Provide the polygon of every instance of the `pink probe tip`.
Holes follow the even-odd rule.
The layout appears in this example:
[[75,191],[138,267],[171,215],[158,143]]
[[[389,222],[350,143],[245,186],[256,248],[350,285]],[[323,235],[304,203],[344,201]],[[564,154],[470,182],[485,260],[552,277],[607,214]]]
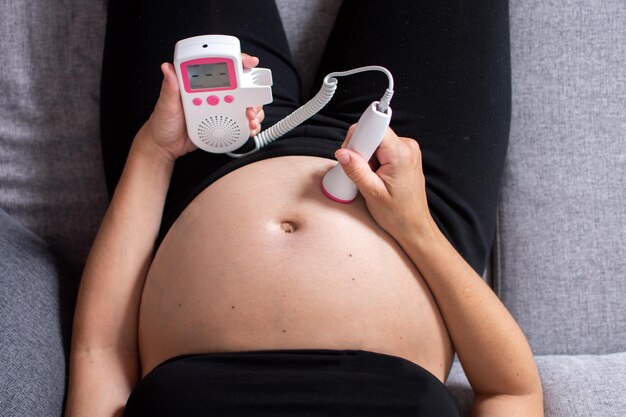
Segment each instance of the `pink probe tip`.
[[322,182],[321,187],[322,191],[325,196],[334,201],[340,203],[344,204],[348,204],[355,200],[354,199],[348,200],[346,200],[340,199],[332,195],[327,191]]

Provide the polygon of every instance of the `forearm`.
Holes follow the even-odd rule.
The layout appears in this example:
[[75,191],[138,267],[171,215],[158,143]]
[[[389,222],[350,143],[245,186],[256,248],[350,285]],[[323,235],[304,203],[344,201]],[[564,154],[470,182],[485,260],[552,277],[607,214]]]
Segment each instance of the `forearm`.
[[[397,240],[424,277],[438,305],[453,343],[475,394],[473,416],[503,415],[543,416],[541,386],[535,362],[526,338],[514,320],[496,296],[445,238],[430,215],[425,185],[426,181],[422,168],[422,154],[417,142],[409,138],[400,138],[388,129],[375,153],[380,166],[374,172],[361,155],[343,145],[335,154],[347,176],[356,184],[367,203],[368,210],[377,223]],[[349,131],[344,145],[349,143],[352,135]]]
[[537,370],[532,353],[525,337],[515,321],[494,293],[463,259],[439,230],[431,218],[428,223],[408,229],[397,239],[423,275],[437,302],[463,367],[476,394],[499,395],[524,395],[540,394],[541,389]]
[[143,140],[143,128],[134,140],[122,175],[93,245],[82,278],[75,316],[73,339],[75,348],[84,349],[111,347],[128,350],[136,348],[136,318],[143,282],[151,261],[155,242],[160,225],[164,203],[171,175],[173,163],[166,162],[152,151],[147,140]]
[[130,394],[136,382],[138,371],[138,362],[135,354],[128,357],[114,351],[95,350],[88,352],[73,352],[70,361],[70,381],[65,411],[65,417],[79,417],[83,416],[102,417],[121,417]]
[[[73,408],[69,401],[81,402],[85,398],[75,394],[80,391],[88,393],[93,397],[98,396],[107,379],[118,386],[110,390],[120,389],[127,390],[134,385],[139,375],[139,363],[137,351],[137,318],[142,288],[152,257],[155,241],[160,225],[164,203],[174,163],[166,159],[146,139],[146,132],[142,128],[134,140],[122,175],[93,245],[82,277],[73,325],[70,377],[70,395],[68,399],[68,410]],[[82,410],[82,415],[94,415],[92,410]]]

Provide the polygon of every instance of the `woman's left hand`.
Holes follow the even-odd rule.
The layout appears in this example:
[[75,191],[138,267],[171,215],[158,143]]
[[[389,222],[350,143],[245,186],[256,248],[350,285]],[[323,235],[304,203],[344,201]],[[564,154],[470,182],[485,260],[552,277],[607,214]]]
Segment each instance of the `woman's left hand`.
[[[160,95],[154,110],[149,119],[143,127],[145,135],[151,143],[168,158],[174,161],[179,157],[197,149],[188,136],[182,104],[179,91],[179,86],[174,66],[169,63],[162,63],[161,68],[164,77],[161,88]],[[259,133],[264,116],[262,106],[246,108],[246,115],[248,119],[252,137]],[[258,58],[242,54],[243,68],[254,68],[259,62]]]
[[358,187],[366,202],[369,212],[377,223],[397,240],[401,240],[403,234],[426,230],[430,231],[435,223],[430,214],[427,202],[425,186],[425,179],[422,168],[421,151],[417,141],[410,138],[398,137],[389,127],[375,153],[377,161],[374,168],[358,153],[353,150],[346,148],[357,125],[353,125],[349,130],[342,146],[335,154],[345,173]]

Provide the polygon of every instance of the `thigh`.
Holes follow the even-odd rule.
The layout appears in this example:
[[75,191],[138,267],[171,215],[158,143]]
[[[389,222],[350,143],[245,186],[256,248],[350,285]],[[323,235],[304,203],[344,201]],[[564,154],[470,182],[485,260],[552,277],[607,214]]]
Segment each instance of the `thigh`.
[[[344,0],[320,66],[316,85],[326,73],[366,65],[383,65],[393,73],[395,82],[395,95],[391,102],[393,113],[391,126],[399,135],[417,138],[422,150],[429,202],[433,216],[458,250],[477,271],[482,272],[493,235],[497,199],[502,169],[507,147],[510,118],[510,72],[508,6],[507,0],[473,0],[469,1],[429,0],[411,2]],[[370,102],[381,97],[388,83],[383,74],[367,73],[339,79],[338,93],[325,110],[326,115],[353,124]]]
[[[271,125],[298,106],[299,96],[299,79],[292,62],[281,20],[273,0],[259,0],[251,2],[240,0],[223,1],[201,0],[110,0],[109,7],[103,66],[101,98],[101,124],[103,155],[109,192],[113,191],[121,174],[130,145],[137,131],[148,118],[158,98],[162,77],[159,65],[164,62],[172,62],[175,43],[180,39],[205,34],[229,34],[237,37],[241,40],[242,51],[260,58],[260,66],[270,68],[274,74],[273,103],[265,107],[266,117],[265,125]],[[173,189],[177,189],[217,168],[231,159],[227,156],[196,152],[178,162],[172,179]]]

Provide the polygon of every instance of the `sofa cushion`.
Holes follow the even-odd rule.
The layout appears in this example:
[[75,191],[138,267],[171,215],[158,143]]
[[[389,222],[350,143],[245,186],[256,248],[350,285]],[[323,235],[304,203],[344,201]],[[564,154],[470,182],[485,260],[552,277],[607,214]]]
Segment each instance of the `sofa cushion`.
[[[549,355],[536,357],[544,392],[544,407],[546,417],[622,417],[626,415],[626,357],[626,353],[618,353],[603,355]],[[446,385],[458,399],[464,415],[468,416],[473,398],[471,388],[460,364],[455,361]]]
[[509,153],[505,171],[498,223],[499,228],[495,288],[528,337],[536,354],[605,353],[626,351],[626,267],[626,27],[626,3],[622,0],[570,0],[555,2],[540,0],[511,0],[511,21],[513,110]]
[[315,91],[322,86],[312,86],[312,82],[334,22],[342,2],[341,0],[276,0],[276,4],[280,14],[293,58],[294,64],[301,78],[302,90],[306,96],[312,87]]
[[63,279],[55,256],[51,254],[47,244],[0,209],[0,300],[0,362],[2,366],[0,374],[0,415],[16,417],[46,416],[57,417],[61,415],[66,379],[66,366],[64,352],[69,345],[69,327],[71,320],[71,308],[63,308],[71,305],[74,295]]
[[16,219],[50,243],[52,250],[68,260],[77,269],[81,268],[106,205],[104,178],[100,154],[99,131],[99,87],[104,33],[106,0],[76,1],[39,0],[35,1],[19,0],[0,3],[0,53],[3,58],[3,66],[0,75],[0,195],[0,206]]

